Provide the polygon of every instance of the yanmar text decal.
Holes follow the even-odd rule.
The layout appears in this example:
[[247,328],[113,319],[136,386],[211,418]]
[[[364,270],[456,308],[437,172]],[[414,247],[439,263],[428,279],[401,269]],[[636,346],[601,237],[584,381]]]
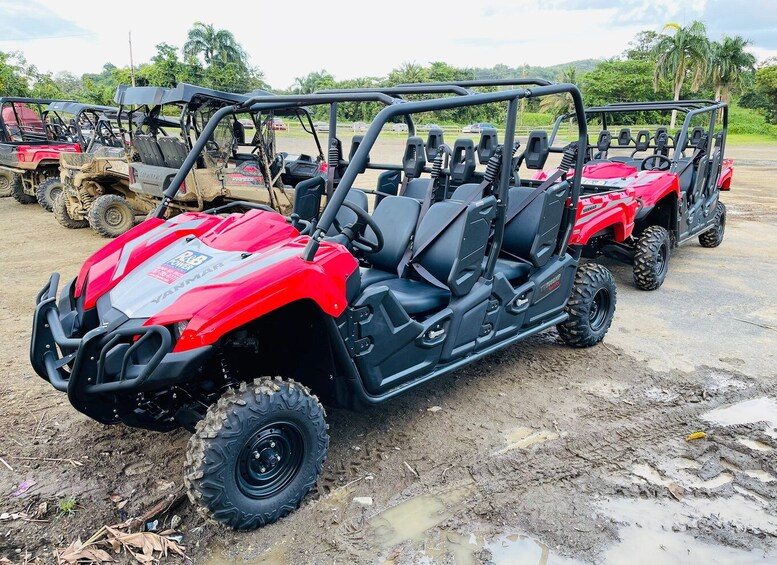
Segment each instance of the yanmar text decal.
[[148,276],[165,283],[170,284],[176,281],[181,277],[196,268],[200,266],[212,258],[208,255],[191,251],[186,251],[158,266],[148,273]]

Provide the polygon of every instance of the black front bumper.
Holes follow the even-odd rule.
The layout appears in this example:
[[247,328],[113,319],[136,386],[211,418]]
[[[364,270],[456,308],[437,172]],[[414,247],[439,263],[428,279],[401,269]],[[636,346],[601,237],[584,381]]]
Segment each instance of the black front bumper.
[[130,320],[126,318],[97,324],[93,329],[83,332],[78,327],[85,317],[73,295],[74,280],[63,289],[59,305],[55,300],[60,275],[54,273],[49,281],[38,294],[33,322],[30,355],[31,364],[36,373],[58,390],[67,392],[71,402],[77,409],[98,420],[108,423],[121,420],[121,411],[112,405],[109,411],[107,405],[127,404],[116,400],[128,394],[162,389],[187,381],[210,354],[212,347],[207,346],[184,352],[172,352],[173,340],[169,328],[162,326],[142,326],[143,320]]

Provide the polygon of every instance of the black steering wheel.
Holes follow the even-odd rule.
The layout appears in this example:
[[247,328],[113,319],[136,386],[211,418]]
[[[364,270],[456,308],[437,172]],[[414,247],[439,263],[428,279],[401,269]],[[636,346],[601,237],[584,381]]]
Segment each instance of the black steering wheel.
[[109,124],[103,121],[98,121],[97,126],[97,133],[100,138],[105,146],[112,146],[118,139],[116,135]]
[[[662,154],[654,154],[643,159],[641,163],[640,170],[645,171],[651,171],[655,170],[662,171],[666,171],[670,169],[672,162],[670,158]],[[659,163],[648,165],[648,163],[652,163],[655,161],[659,161]]]
[[[368,253],[375,253],[381,250],[384,245],[384,238],[381,230],[367,211],[355,203],[345,200],[342,205],[353,211],[357,217],[357,221],[343,227],[342,228],[336,218],[333,223],[337,231],[346,236],[351,243],[355,248]],[[376,241],[371,241],[356,227],[361,224],[370,227],[375,235]]]

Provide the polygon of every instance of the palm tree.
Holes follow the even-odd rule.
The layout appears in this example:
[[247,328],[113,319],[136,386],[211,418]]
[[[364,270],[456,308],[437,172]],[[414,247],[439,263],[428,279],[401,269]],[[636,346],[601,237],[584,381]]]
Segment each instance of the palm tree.
[[329,88],[333,88],[335,85],[334,77],[325,70],[312,72],[305,76],[301,77],[296,77],[292,88],[299,94],[310,94],[322,89]]
[[[542,97],[540,101],[540,111],[546,113],[551,113],[555,116],[571,113],[574,109],[574,101],[569,93],[554,95]],[[570,66],[562,70],[559,74],[558,81],[562,83],[577,84],[577,68]]]
[[424,67],[414,62],[405,62],[400,65],[399,68],[392,70],[388,78],[389,84],[416,83],[425,82],[428,78],[428,72]]
[[731,37],[725,35],[721,43],[713,43],[712,56],[712,79],[715,86],[715,100],[730,102],[731,87],[739,83],[742,73],[746,71],[753,71],[756,63],[756,57],[744,50],[751,42],[739,36]]
[[[710,43],[707,37],[705,25],[699,21],[694,21],[685,27],[672,23],[666,25],[655,46],[656,64],[654,75],[654,90],[658,91],[661,79],[667,79],[671,81],[675,101],[679,100],[683,84],[689,74],[692,81],[691,89],[697,92],[706,78],[709,65]],[[670,127],[674,130],[677,112],[673,110]]]
[[246,53],[236,40],[231,31],[217,29],[211,24],[206,24],[202,22],[195,22],[188,33],[187,40],[183,48],[184,56],[189,57],[198,57],[201,53],[207,66],[215,62],[222,63],[232,63],[245,64],[247,57]]

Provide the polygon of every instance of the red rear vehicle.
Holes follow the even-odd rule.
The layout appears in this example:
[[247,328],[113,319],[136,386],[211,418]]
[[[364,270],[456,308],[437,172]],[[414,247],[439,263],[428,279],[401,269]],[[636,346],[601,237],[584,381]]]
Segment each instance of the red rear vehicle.
[[40,204],[50,211],[53,198],[57,196],[53,191],[45,190],[48,183],[59,183],[59,155],[64,152],[82,152],[82,146],[74,136],[71,124],[65,123],[57,114],[48,112],[48,105],[55,101],[51,100],[24,98],[7,98],[0,98],[0,197],[13,196],[19,203],[28,204],[39,201],[38,194],[40,191],[48,197]]
[[[724,102],[700,101],[668,101],[637,103],[620,103],[586,109],[588,122],[598,122],[601,128],[596,145],[590,146],[588,158],[582,174],[583,194],[573,241],[584,246],[586,256],[606,255],[632,264],[635,285],[642,290],[655,290],[662,285],[667,274],[671,249],[696,237],[702,247],[717,247],[723,241],[726,219],[726,207],[720,200],[720,191],[730,191],[733,173],[733,161],[724,158],[728,120],[728,107]],[[609,128],[614,124],[630,124],[665,118],[673,111],[679,112],[684,122],[672,137],[665,126],[638,130],[635,136],[631,127],[620,127],[615,138]],[[618,201],[634,201],[633,209],[614,212]],[[561,125],[568,116],[557,119],[551,139],[552,144]],[[547,178],[554,171],[541,171],[534,176],[537,181]],[[603,203],[599,195],[607,197]]]

